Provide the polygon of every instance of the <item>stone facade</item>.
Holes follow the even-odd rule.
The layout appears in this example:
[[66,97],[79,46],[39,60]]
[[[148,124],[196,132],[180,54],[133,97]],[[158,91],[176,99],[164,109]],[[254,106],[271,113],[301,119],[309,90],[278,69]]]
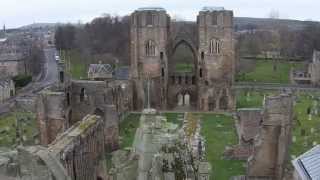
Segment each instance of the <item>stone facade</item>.
[[291,142],[291,131],[293,115],[293,98],[289,95],[282,95],[277,96],[273,97],[266,97],[265,103],[263,111],[263,115],[261,127],[259,134],[254,143],[254,148],[253,155],[248,159],[247,172],[247,179],[252,180],[256,180],[260,179],[267,180],[281,180],[284,176],[284,170],[286,163],[288,159],[288,154],[289,146]]
[[[229,111],[234,110],[234,94],[232,90],[235,63],[234,56],[233,33],[233,12],[225,10],[222,8],[217,9],[209,8],[205,8],[199,13],[195,31],[195,35],[187,33],[193,29],[186,30],[185,26],[178,28],[171,23],[169,16],[163,8],[143,8],[135,11],[131,16],[130,46],[131,48],[131,78],[134,83],[134,109],[142,109],[150,102],[151,107],[159,109],[175,109],[181,103],[188,106],[188,108],[206,111]],[[170,64],[176,49],[180,44],[184,44],[188,46],[192,52],[194,57],[194,70],[189,73],[180,74],[173,71]],[[194,26],[187,26],[191,28]]]
[[15,43],[10,40],[6,40],[8,41],[0,42],[0,69],[1,77],[8,77],[8,76],[12,77],[17,75],[26,73],[27,70],[26,70],[24,58],[25,58],[24,54],[21,52],[21,48],[15,44]]
[[1,80],[0,81],[0,103],[2,103],[6,100],[15,95],[15,87],[14,82],[10,79],[3,79]]
[[127,80],[119,80],[109,79],[104,81],[90,80],[71,80],[69,74],[64,70],[68,69],[67,64],[62,60],[58,62],[59,80],[55,86],[42,92],[39,96],[37,102],[37,116],[40,132],[41,145],[46,145],[52,142],[56,138],[58,134],[63,132],[82,119],[89,114],[93,114],[101,116],[104,121],[106,134],[105,135],[105,143],[108,151],[116,150],[118,147],[119,121],[128,111],[132,109],[132,83]]
[[319,86],[320,84],[320,51],[316,51],[316,49],[313,54],[313,58],[312,62],[309,66],[309,71],[311,78],[311,83],[316,86]]
[[247,160],[252,154],[254,146],[254,141],[259,132],[262,120],[262,110],[257,108],[249,108],[245,109],[238,109],[237,111],[236,124],[236,128],[238,136],[239,141],[238,145],[235,146],[226,150],[224,154],[229,158],[234,159],[236,159]]
[[62,92],[45,91],[38,95],[36,106],[37,106],[37,113],[36,111],[38,125],[40,134],[40,144],[44,145],[48,145],[49,144],[55,139],[58,134],[64,132],[69,126],[68,122],[67,122],[65,114],[66,114],[66,98],[64,93]]
[[27,180],[85,180],[101,180],[106,179],[105,155],[104,142],[104,122],[100,116],[88,115],[83,120],[78,122],[57,137],[52,143],[47,146],[42,146],[18,147],[17,153],[13,152],[10,154],[1,154],[0,163],[6,167],[0,167],[1,174],[7,178]]

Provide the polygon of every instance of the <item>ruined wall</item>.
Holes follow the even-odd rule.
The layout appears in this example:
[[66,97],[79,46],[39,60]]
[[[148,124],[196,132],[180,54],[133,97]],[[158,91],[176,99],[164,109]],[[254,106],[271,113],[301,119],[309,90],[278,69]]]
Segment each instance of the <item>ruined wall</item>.
[[238,136],[239,142],[238,144],[232,147],[227,149],[224,153],[224,155],[228,157],[228,158],[235,159],[247,160],[252,154],[254,146],[254,140],[259,133],[260,127],[262,120],[262,110],[257,108],[246,108],[242,109],[238,109],[237,112],[236,117],[237,115],[236,122],[236,128]]
[[59,160],[66,170],[71,179],[83,180],[87,180],[106,179],[105,169],[106,171],[105,162],[104,135],[104,122],[101,117],[92,115],[88,115],[81,121],[77,123],[65,132],[58,137],[51,145],[50,143],[48,150]]
[[248,179],[271,179],[278,180],[282,179],[285,163],[288,157],[288,152],[289,146],[291,142],[291,131],[293,111],[293,100],[291,96],[282,94],[278,96],[272,97],[267,97],[265,101],[265,105],[263,111],[263,119],[259,135],[254,144],[254,150],[253,155],[249,158],[248,163],[247,173]]
[[198,53],[199,65],[198,69],[199,81],[199,109],[207,111],[221,111],[234,110],[235,106],[234,97],[234,93],[231,87],[233,83],[235,67],[235,58],[233,36],[233,12],[225,10],[202,10],[198,16],[198,28],[199,46]]
[[47,145],[53,141],[59,133],[62,133],[68,126],[66,119],[65,120],[66,104],[65,93],[61,92],[54,92],[47,90],[40,93],[37,99],[36,107],[37,111],[36,113],[38,126],[39,127],[40,137],[40,144],[43,145]]
[[[177,105],[178,101],[177,96],[180,94],[186,95],[191,95],[191,103],[196,109],[206,111],[231,111],[235,109],[234,93],[232,88],[235,65],[233,38],[233,12],[224,10],[204,10],[199,13],[196,32],[193,31],[194,25],[190,24],[186,26],[192,30],[184,30],[174,28],[171,32],[170,19],[165,10],[161,8],[142,8],[134,12],[131,16],[131,78],[134,83],[134,109],[141,109],[146,106],[147,102],[147,83],[146,79],[151,79],[150,92],[150,103],[152,108],[163,109],[174,109]],[[171,74],[173,73],[168,71],[173,67],[168,67],[171,55],[180,43],[184,43],[191,48],[195,57],[195,64],[196,72],[186,75]],[[150,41],[154,42],[155,53],[150,56],[147,51],[149,47],[148,44]],[[191,37],[195,34],[199,34],[197,38]],[[175,79],[179,79],[179,83],[175,83]],[[180,81],[187,82],[189,83],[180,83]],[[148,21],[152,22],[149,25]]]
[[152,95],[153,107],[160,108],[162,104],[166,104],[163,101],[165,90],[161,84],[164,83],[159,81],[160,76],[164,75],[167,68],[167,59],[166,48],[168,36],[169,17],[164,9],[160,8],[150,9],[139,9],[132,13],[131,18],[130,39],[131,37],[130,50],[131,72],[131,78],[135,84],[135,109],[141,109],[146,106],[146,97],[145,80],[148,78],[153,79],[153,91],[158,93]]
[[104,143],[104,122],[100,116],[88,115],[83,120],[78,122],[73,126],[60,135],[50,144],[46,147],[41,146],[21,147],[18,148],[18,156],[16,165],[19,169],[20,175],[16,174],[11,176],[14,177],[21,176],[22,180],[69,180],[89,180],[106,179],[106,175]]

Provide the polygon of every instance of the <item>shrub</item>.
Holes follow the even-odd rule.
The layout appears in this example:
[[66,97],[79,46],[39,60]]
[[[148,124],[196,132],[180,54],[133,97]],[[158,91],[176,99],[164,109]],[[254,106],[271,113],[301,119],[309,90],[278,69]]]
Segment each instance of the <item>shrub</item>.
[[15,84],[16,89],[17,88],[20,88],[25,86],[32,81],[32,76],[28,75],[18,75],[14,77],[13,76],[13,80]]

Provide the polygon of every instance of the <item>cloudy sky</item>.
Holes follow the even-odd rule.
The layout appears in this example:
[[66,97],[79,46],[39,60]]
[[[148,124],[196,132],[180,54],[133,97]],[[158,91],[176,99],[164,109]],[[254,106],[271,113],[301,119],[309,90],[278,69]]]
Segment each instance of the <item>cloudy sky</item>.
[[242,17],[268,17],[271,11],[278,11],[281,19],[282,18],[305,20],[315,20],[320,21],[320,15],[319,10],[320,4],[320,0],[0,0],[0,24],[4,23],[10,28],[18,27],[36,22],[87,22],[100,15],[107,13],[115,15],[123,15],[128,14],[139,7],[152,6],[160,6],[166,8],[170,15],[189,20],[195,20],[197,12],[204,6],[223,6],[227,9],[235,10],[234,11],[235,16]]

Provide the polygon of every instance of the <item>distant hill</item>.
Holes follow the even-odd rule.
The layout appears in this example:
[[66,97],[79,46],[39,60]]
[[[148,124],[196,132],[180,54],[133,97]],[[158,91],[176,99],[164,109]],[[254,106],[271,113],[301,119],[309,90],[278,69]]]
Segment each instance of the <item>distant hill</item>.
[[260,18],[240,17],[235,17],[234,20],[234,24],[238,31],[239,30],[243,30],[247,29],[248,25],[252,25],[256,26],[260,29],[268,29],[272,28],[275,24],[281,25],[288,26],[290,30],[301,30],[305,28],[307,26],[311,24],[319,24],[320,26],[320,22],[314,21],[302,21],[296,20],[280,19]]
[[[248,29],[248,25],[257,27],[260,29],[271,29],[274,25],[276,23],[282,25],[288,26],[290,30],[301,30],[307,26],[311,24],[319,24],[320,26],[320,22],[314,21],[301,21],[297,20],[279,19],[261,18],[241,17],[235,17],[234,20],[234,24],[238,31],[239,30],[244,30]],[[61,25],[61,23],[34,23],[32,24],[23,26],[18,29],[25,29],[44,28],[53,28],[59,25]],[[73,24],[77,26],[79,24]],[[188,22],[191,23],[193,22]]]
[[54,28],[58,25],[60,24],[58,23],[34,23],[32,24],[23,26],[18,29],[30,29],[45,28]]

